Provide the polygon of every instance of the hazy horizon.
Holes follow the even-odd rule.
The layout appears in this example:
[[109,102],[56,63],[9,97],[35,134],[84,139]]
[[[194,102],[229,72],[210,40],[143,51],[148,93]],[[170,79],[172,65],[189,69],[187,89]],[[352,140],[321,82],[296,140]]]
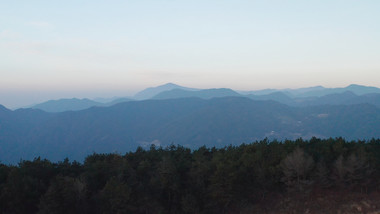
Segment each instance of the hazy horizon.
[[[187,85],[180,85],[176,83],[169,82],[158,85],[152,85],[137,91],[77,91],[58,91],[60,92],[38,91],[21,92],[15,95],[10,93],[8,94],[2,94],[0,91],[0,98],[7,98],[1,100],[5,102],[0,104],[10,109],[26,108],[37,104],[51,100],[68,99],[76,98],[79,99],[88,99],[93,100],[105,98],[105,99],[114,98],[131,97],[131,98],[139,92],[145,89],[152,87],[156,87],[161,86],[167,84],[174,84],[185,87],[192,88],[200,89],[221,88],[227,88],[225,87],[220,87],[200,88],[194,87]],[[351,84],[342,86],[334,87],[326,87],[322,85],[317,85],[306,87],[299,87],[277,88],[272,87],[253,89],[242,89],[230,88],[233,90],[238,92],[245,91],[256,91],[269,89],[280,90],[294,89],[307,88],[319,87],[330,88],[344,88],[350,85],[360,85],[353,83]],[[377,86],[366,85],[362,85],[364,86],[373,87]]]
[[380,24],[378,26],[380,2],[375,0],[361,1],[271,1],[176,1],[166,0],[118,1],[106,2],[97,0],[91,1],[71,1],[58,2],[57,1],[9,1],[1,5],[0,27],[0,104],[10,108],[20,107],[53,99],[77,97],[84,98],[131,96],[137,92],[146,88],[172,82],[179,85],[196,88],[230,88],[236,90],[257,90],[269,88],[281,89],[311,87],[320,85],[328,88],[343,87],[353,84],[380,87]]

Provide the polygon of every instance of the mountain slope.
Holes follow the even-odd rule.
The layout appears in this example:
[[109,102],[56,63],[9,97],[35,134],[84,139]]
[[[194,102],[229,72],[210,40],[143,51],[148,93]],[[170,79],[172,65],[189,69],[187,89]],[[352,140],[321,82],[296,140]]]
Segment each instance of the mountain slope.
[[295,100],[285,94],[286,93],[280,92],[276,92],[272,93],[263,95],[256,95],[252,94],[245,96],[253,100],[270,100],[278,102],[284,104],[292,106],[296,105]]
[[293,100],[297,103],[294,105],[303,106],[307,106],[328,105],[344,105],[365,104],[371,104],[380,107],[380,94],[378,93],[360,95],[357,95],[350,91],[345,91],[347,92],[340,93],[330,94],[320,97],[297,98]]
[[273,93],[280,92],[285,94],[288,96],[295,97],[301,94],[307,93],[310,92],[315,92],[324,90],[327,89],[321,86],[313,86],[315,87],[311,87],[292,89],[267,89],[251,91],[242,91],[241,93],[245,95],[255,95],[259,96],[264,95],[268,95]]
[[323,138],[340,136],[350,139],[380,138],[380,109],[368,104],[352,105],[332,105],[304,107],[292,107],[271,101],[256,101],[242,97],[223,97],[210,99],[188,98],[159,100],[134,101],[122,103],[109,107],[94,107],[80,111],[71,111],[59,113],[47,113],[39,110],[25,109],[14,111],[3,110],[0,116],[0,161],[16,163],[20,158],[29,159],[40,156],[55,160],[61,160],[66,157],[72,159],[81,160],[85,156],[94,152],[118,152],[123,153],[135,149],[139,146],[146,146],[153,143],[165,146],[171,143],[184,145],[194,148],[201,145],[214,146],[223,146],[262,139],[266,137],[281,139],[309,138],[315,136]]

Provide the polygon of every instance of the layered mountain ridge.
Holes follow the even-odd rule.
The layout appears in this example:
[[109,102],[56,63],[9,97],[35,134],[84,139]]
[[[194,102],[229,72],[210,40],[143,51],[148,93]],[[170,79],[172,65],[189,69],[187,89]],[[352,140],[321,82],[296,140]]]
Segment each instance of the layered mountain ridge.
[[[172,99],[190,97],[196,97],[206,99],[229,96],[246,97],[256,100],[273,100],[287,105],[296,106],[321,105],[324,104],[351,104],[368,103],[380,106],[380,89],[375,87],[362,86],[353,84],[343,88],[325,88],[320,86],[296,89],[285,89],[281,90],[275,89],[269,89],[254,91],[237,91],[227,88],[200,89],[185,87],[171,83],[167,83],[156,87],[152,87],[142,90],[132,97],[110,98],[97,98],[96,100],[71,98],[71,99],[50,100],[30,107],[48,112],[58,112],[83,110],[95,106],[111,106],[118,103],[136,100],[159,99]],[[106,102],[100,102],[101,99]]]
[[265,138],[284,140],[285,139],[310,138],[314,136],[322,138],[337,137],[343,137],[347,139],[367,139],[380,137],[380,109],[374,105],[368,104],[344,105],[329,105],[294,107],[269,100],[254,100],[244,97],[231,96],[208,99],[203,99],[191,97],[174,99],[152,100],[123,102],[109,107],[94,107],[79,111],[70,111],[58,113],[48,113],[40,110],[30,109],[22,109],[14,111],[4,110],[0,115],[0,161],[7,163],[15,163],[21,159],[31,159],[38,156],[52,160],[61,160],[66,157],[81,161],[86,155],[94,153],[117,152],[122,153],[136,149],[138,146],[147,147],[151,144],[166,146],[173,143],[195,148],[204,145],[222,147],[228,145],[238,145],[244,142],[248,143]]
[[[292,90],[271,90],[246,93],[234,91],[228,88],[210,89],[200,89],[188,88],[172,84],[165,85],[146,89],[134,97],[143,100],[134,100],[130,98],[116,98],[103,103],[87,99],[67,99],[51,101],[30,108],[10,110],[0,105],[0,161],[7,163],[15,163],[21,159],[31,159],[38,156],[58,161],[66,157],[80,161],[87,155],[94,153],[117,152],[121,153],[133,150],[140,146],[148,147],[152,144],[164,146],[177,143],[194,149],[203,145],[221,147],[232,144],[248,143],[265,138],[282,140],[286,139],[309,138],[314,136],[322,138],[343,137],[350,140],[380,138],[380,93],[375,93],[379,89],[371,87],[352,85],[345,88],[331,89],[316,87]],[[318,93],[327,95],[303,97],[307,93]],[[142,98],[150,95],[149,99]]]

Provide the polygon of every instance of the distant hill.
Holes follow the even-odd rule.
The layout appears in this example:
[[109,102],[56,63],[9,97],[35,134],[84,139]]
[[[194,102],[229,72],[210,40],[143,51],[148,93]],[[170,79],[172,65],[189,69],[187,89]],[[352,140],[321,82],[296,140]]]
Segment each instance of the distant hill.
[[87,99],[83,99],[71,98],[73,99],[68,99],[50,100],[46,102],[39,104],[33,106],[32,108],[35,109],[39,109],[48,112],[57,112],[72,111],[76,111],[86,109],[91,107],[96,106],[102,105],[102,103],[97,102]]
[[245,96],[253,100],[270,100],[278,102],[284,104],[292,106],[296,105],[296,104],[295,100],[284,93],[282,92],[276,92],[272,93],[263,95],[256,95],[252,94],[248,95]]
[[12,110],[7,109],[5,106],[1,105],[0,106],[0,112],[9,112]]
[[329,94],[333,94],[347,92],[351,92],[357,95],[362,95],[370,93],[380,93],[380,88],[365,86],[357,85],[353,84],[343,88],[327,88],[316,90],[311,90],[303,93],[293,94],[298,97],[308,97],[317,96],[319,97],[324,96]]
[[78,98],[67,99],[51,100],[38,104],[29,107],[35,109],[39,109],[48,112],[54,112],[75,111],[87,109],[91,107],[98,106],[110,106],[121,102],[125,102],[135,100],[142,100],[149,99],[153,97],[162,92],[167,91],[174,89],[179,89],[189,91],[195,91],[199,89],[197,89],[180,86],[172,83],[169,83],[155,87],[150,87],[143,90],[139,92],[133,98],[96,98],[95,100],[85,99],[76,99]]
[[[248,97],[254,100],[273,100],[287,105],[294,106],[320,105],[329,104],[351,104],[368,103],[380,106],[377,94],[380,94],[380,89],[375,87],[362,86],[358,85],[353,85],[343,88],[326,88],[319,86],[306,88],[277,90],[278,89],[268,89],[256,91],[241,91],[237,92],[227,88],[213,89],[197,89],[184,87],[171,83],[155,87],[148,88],[138,93],[133,98],[96,98],[97,101],[88,99],[76,99],[78,98],[53,100],[32,106],[30,108],[39,109],[48,112],[58,112],[83,110],[95,106],[110,106],[115,104],[134,100],[157,99],[170,99],[190,97],[198,97],[204,99],[209,99],[217,97],[234,96],[243,96]],[[367,95],[363,97],[356,97],[359,95]]]
[[[307,89],[303,89],[300,91],[309,91],[304,93],[314,94],[318,94],[320,95],[326,93],[326,95],[320,96],[305,96],[298,94],[300,96],[296,96],[297,93],[292,92],[293,96],[290,91],[284,92],[279,91],[267,94],[262,95],[250,94],[245,96],[251,99],[256,100],[272,100],[284,104],[291,106],[305,106],[328,105],[341,105],[364,104],[372,104],[376,106],[380,107],[380,93],[376,93],[360,94],[366,92],[377,91],[377,88],[371,87],[364,87],[364,90],[354,90],[356,87],[351,85],[351,87],[331,89],[321,89],[319,86],[317,91],[311,91]],[[362,87],[358,87],[359,89],[363,89]],[[336,91],[340,93],[332,93]],[[356,93],[352,92],[356,91]]]
[[294,97],[298,96],[298,95],[310,92],[313,92],[325,90],[327,88],[325,88],[321,86],[316,86],[314,87],[310,87],[294,89],[268,89],[249,91],[242,91],[239,93],[246,95],[255,95],[259,96],[272,94],[273,93],[280,92],[286,94],[287,96]]
[[194,91],[189,91],[181,89],[174,89],[169,91],[165,91],[160,93],[153,97],[151,98],[154,99],[173,99],[178,98],[195,97],[205,99],[209,99],[218,97],[237,96],[242,96],[242,95],[230,89],[225,88],[221,88],[219,89],[209,89]]
[[123,102],[132,101],[132,99],[126,98],[119,98],[107,103],[103,103],[94,101],[89,99],[81,99],[74,98],[70,99],[67,99],[51,100],[32,106],[31,108],[35,109],[39,109],[48,112],[58,112],[73,111],[77,111],[87,109],[91,107],[98,106],[110,106],[119,103]]
[[295,89],[286,89],[282,91],[285,93],[286,93],[291,96],[296,97],[302,96],[303,94],[310,93],[317,93],[321,91],[325,91],[323,90],[327,89],[321,86],[313,86],[315,87],[310,87]]
[[199,89],[189,88],[181,86],[172,83],[168,83],[166,84],[155,87],[151,87],[143,90],[137,93],[133,98],[137,100],[142,100],[149,99],[155,96],[160,93],[165,91],[169,91],[174,89],[178,89],[190,91],[195,91]]
[[93,101],[106,104],[107,103],[111,103],[115,101],[116,100],[123,99],[130,100],[128,101],[135,100],[130,97],[119,97],[115,96],[113,97],[104,98],[106,97],[100,97],[92,99]]
[[29,159],[39,156],[48,158],[52,160],[61,160],[65,157],[72,159],[81,160],[85,156],[94,152],[124,152],[136,149],[137,146],[148,146],[153,143],[160,145],[179,144],[195,148],[203,145],[220,147],[231,144],[235,145],[262,139],[266,137],[272,139],[284,139],[309,138],[313,136],[324,138],[341,136],[350,139],[380,138],[380,109],[371,104],[347,105],[330,105],[303,107],[292,107],[272,101],[257,101],[242,97],[223,97],[210,99],[189,98],[124,102],[108,107],[95,107],[79,111],[70,111],[59,113],[48,113],[33,109],[23,109],[11,111],[0,107],[0,161],[16,163],[20,158]]
[[321,86],[309,87],[305,88],[293,89],[268,89],[252,91],[245,91],[239,92],[245,95],[266,95],[277,92],[281,92],[292,98],[313,97],[319,97],[331,94],[334,94],[347,92],[351,92],[357,95],[361,95],[373,93],[380,93],[380,88],[373,87],[369,86],[365,86],[353,84],[349,85],[349,86],[341,88],[325,88]]
[[328,105],[343,105],[364,104],[371,104],[380,107],[380,94],[378,93],[367,94],[361,95],[357,95],[350,91],[345,91],[347,92],[331,94],[319,97],[315,97],[299,98],[294,99],[295,104],[292,105],[299,106],[307,106]]
[[350,101],[349,105],[350,104],[366,103],[370,104],[377,105],[375,106],[380,107],[380,94],[378,93],[373,93],[369,94],[366,94],[356,97],[355,100]]
[[99,106],[111,106],[116,104],[125,102],[134,101],[134,99],[128,98],[117,98],[109,102],[107,102],[102,105]]

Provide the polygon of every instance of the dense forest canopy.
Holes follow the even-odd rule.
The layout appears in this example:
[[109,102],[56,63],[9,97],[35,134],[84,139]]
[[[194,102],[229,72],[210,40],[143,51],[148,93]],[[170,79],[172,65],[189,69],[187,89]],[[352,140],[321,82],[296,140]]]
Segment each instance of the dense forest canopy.
[[300,211],[300,206],[290,207],[270,204],[275,200],[299,196],[305,201],[321,191],[347,192],[365,194],[378,193],[380,185],[380,138],[367,141],[347,141],[341,138],[320,139],[314,138],[309,140],[282,141],[284,142],[264,140],[238,146],[230,146],[222,148],[208,148],[204,146],[194,150],[181,146],[157,147],[153,145],[148,150],[139,148],[135,151],[124,154],[94,154],[87,157],[83,163],[71,162],[67,159],[55,163],[45,159],[36,158],[32,161],[21,161],[16,165],[0,164],[0,213],[221,213],[268,212],[268,210],[294,209]]

